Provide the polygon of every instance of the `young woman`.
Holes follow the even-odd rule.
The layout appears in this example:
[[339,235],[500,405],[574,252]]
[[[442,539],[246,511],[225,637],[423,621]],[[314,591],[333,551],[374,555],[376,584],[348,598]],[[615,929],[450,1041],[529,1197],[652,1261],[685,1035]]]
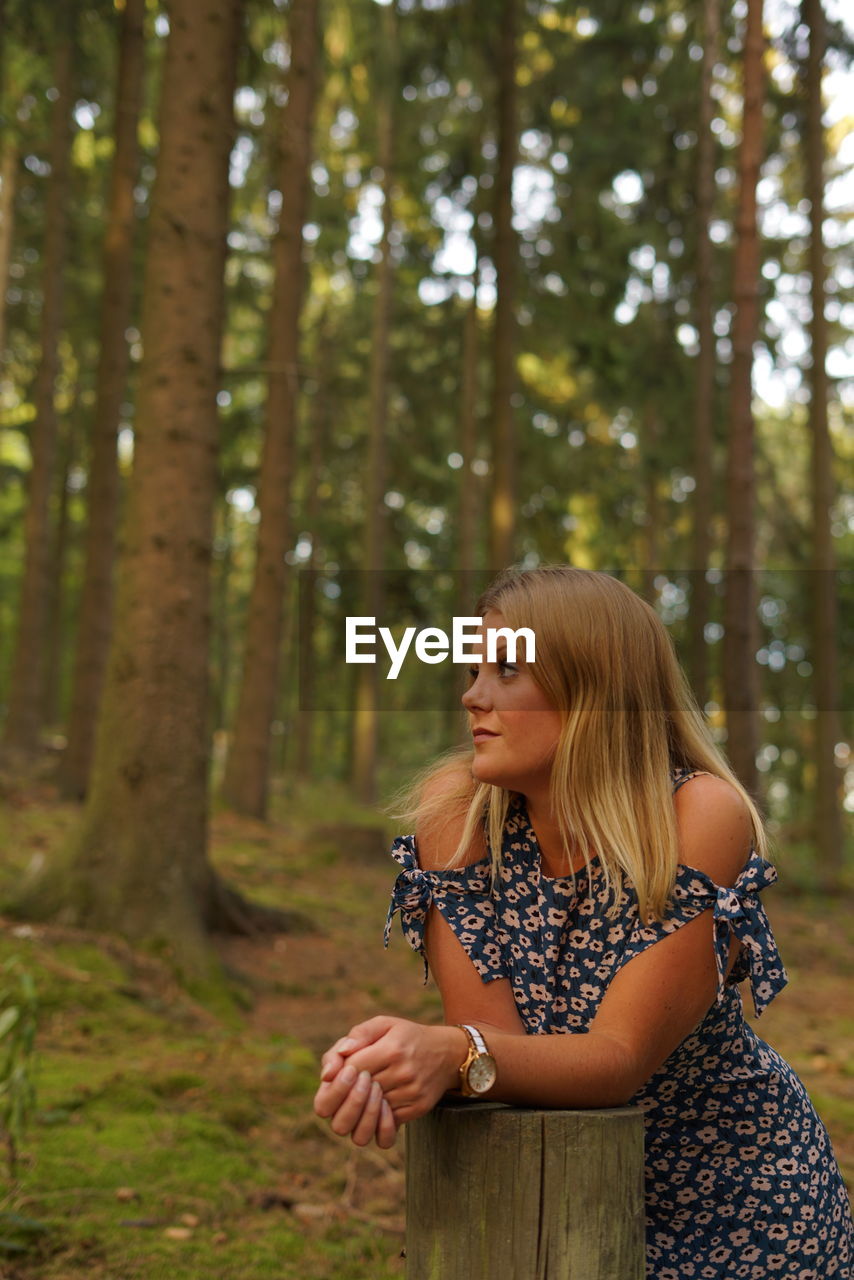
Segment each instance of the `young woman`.
[[693,698],[668,633],[653,609],[620,581],[604,573],[551,566],[502,573],[476,605],[485,628],[532,628],[536,639],[535,662],[508,662],[500,639],[495,661],[477,665],[464,698],[475,749],[451,753],[415,782],[415,834],[396,838],[391,853],[400,866],[384,935],[397,909],[409,944],[430,963],[442,996],[445,1023],[437,1027],[383,1015],[356,1025],[325,1054],[314,1110],[358,1144],[392,1145],[399,1125],[425,1113],[450,1089],[518,1105],[573,1108],[637,1105],[644,1112],[648,1275],[651,1280],[839,1280],[850,1275],[854,1232],[848,1200],[828,1136],[796,1074],[745,1022],[739,984],[748,979],[757,1015],[787,982],[759,894],[776,879],[760,814],[722,757]]

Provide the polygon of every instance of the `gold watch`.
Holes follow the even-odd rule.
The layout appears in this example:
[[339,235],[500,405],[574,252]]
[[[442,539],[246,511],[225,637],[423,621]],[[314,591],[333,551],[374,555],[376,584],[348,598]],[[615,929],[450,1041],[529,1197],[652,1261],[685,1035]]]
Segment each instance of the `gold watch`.
[[459,1069],[461,1094],[468,1097],[482,1095],[495,1085],[497,1078],[497,1065],[477,1027],[465,1024],[455,1024],[465,1032],[469,1040],[468,1054]]

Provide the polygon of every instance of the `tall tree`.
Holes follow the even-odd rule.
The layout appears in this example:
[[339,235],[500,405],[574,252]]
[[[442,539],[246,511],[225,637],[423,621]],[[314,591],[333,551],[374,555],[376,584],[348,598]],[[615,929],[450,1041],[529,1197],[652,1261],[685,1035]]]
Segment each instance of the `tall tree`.
[[257,503],[260,513],[255,570],[249,606],[240,693],[222,788],[223,799],[239,812],[259,817],[266,817],[270,768],[271,726],[277,704],[284,601],[286,597],[286,555],[291,539],[290,501],[293,482],[294,439],[299,379],[300,316],[304,289],[303,232],[308,202],[319,39],[318,0],[294,0],[290,9],[290,57],[287,104],[282,113],[278,177],[282,203],[273,251],[275,277],[270,315],[269,365],[264,444]]
[[[459,416],[459,448],[461,461],[457,506],[457,557],[454,587],[454,616],[466,616],[473,603],[472,585],[478,564],[477,549],[481,518],[480,502],[481,490],[474,468],[478,443],[479,401],[480,329],[478,309],[478,293],[480,274],[478,247],[475,241],[475,258],[471,279],[472,295],[463,315],[461,390]],[[452,681],[449,690],[447,733],[451,741],[466,742],[469,737],[467,718],[461,714],[460,693],[457,681]]]
[[119,482],[116,447],[118,425],[127,378],[129,354],[126,332],[130,318],[133,269],[134,190],[138,171],[138,129],[143,89],[145,0],[126,0],[121,20],[118,63],[114,101],[114,148],[106,231],[103,248],[103,277],[95,415],[92,430],[88,476],[84,575],[75,650],[67,744],[60,766],[60,784],[65,796],[80,798],[85,794],[94,741],[96,716],[109,646]]
[[747,0],[743,61],[743,100],[742,133],[738,162],[738,194],[733,269],[732,361],[730,375],[729,431],[726,482],[727,529],[723,683],[727,726],[727,754],[745,789],[756,795],[758,776],[757,771],[759,688],[756,654],[758,647],[756,560],[756,490],[752,396],[753,347],[758,333],[759,309],[760,253],[757,220],[757,187],[763,151],[764,58],[762,0]]
[[699,348],[695,376],[694,443],[693,471],[695,482],[693,507],[692,554],[693,577],[690,615],[689,665],[694,693],[702,707],[708,696],[708,646],[705,634],[711,595],[706,575],[712,549],[711,524],[713,509],[713,431],[715,396],[716,351],[714,329],[713,250],[710,229],[714,208],[715,182],[715,139],[712,129],[715,107],[712,91],[720,44],[720,0],[702,0],[703,52],[700,82],[699,120],[695,184],[696,272],[695,317]]
[[91,784],[83,817],[62,865],[46,870],[23,890],[16,912],[42,916],[61,910],[64,918],[85,926],[111,930],[168,954],[183,977],[206,977],[216,967],[206,937],[210,929],[251,927],[252,919],[270,919],[270,913],[250,910],[216,875],[207,858],[209,719],[210,564],[218,437],[217,409],[234,79],[240,32],[241,0],[172,0],[159,112],[159,161],[152,199],[142,310],[143,359],[140,371],[133,468],[122,534],[123,550],[112,642],[98,722]]
[[3,128],[0,144],[0,385],[2,385],[6,352],[6,307],[5,300],[14,230],[15,197],[19,156],[17,141],[10,130]]
[[6,0],[0,0],[0,389],[2,389],[6,349],[6,293],[10,262],[14,220],[15,191],[17,179],[18,151],[17,142],[8,126],[7,112],[9,99],[7,66],[8,58],[6,46]]
[[75,381],[66,411],[62,417],[59,434],[55,480],[55,517],[53,522],[48,580],[49,586],[45,644],[46,662],[44,683],[42,722],[49,727],[61,723],[61,704],[63,657],[65,645],[65,603],[67,587],[67,566],[74,533],[70,512],[70,485],[72,468],[78,463],[78,448],[80,405],[80,378]]
[[52,115],[50,147],[50,167],[43,252],[43,277],[39,359],[33,395],[35,412],[30,441],[31,463],[28,486],[25,532],[25,559],[6,721],[0,747],[5,755],[27,760],[37,754],[43,721],[47,626],[50,596],[51,528],[51,498],[54,491],[58,429],[55,395],[58,372],[68,229],[70,155],[73,100],[73,61],[77,11],[76,0],[72,0],[58,16],[53,79],[55,92]]
[[518,0],[503,0],[500,15],[496,70],[497,77],[498,155],[493,216],[494,234],[494,260],[497,293],[494,317],[493,357],[492,452],[492,487],[490,521],[490,568],[499,569],[513,561],[516,529],[517,475],[515,417],[513,399],[516,382],[516,301],[517,247],[513,224],[513,181],[518,153],[517,88],[516,78],[517,52]]
[[317,657],[314,646],[317,622],[316,595],[322,531],[320,491],[323,457],[329,444],[330,430],[329,382],[332,368],[332,348],[328,317],[325,312],[319,319],[316,358],[317,373],[312,401],[311,426],[305,487],[303,525],[311,540],[311,549],[308,562],[301,574],[298,610],[298,646],[299,696],[296,714],[296,736],[295,769],[298,776],[306,780],[312,775],[314,727],[317,719],[314,704],[314,693],[317,682]]
[[807,195],[810,205],[810,268],[811,290],[810,347],[810,405],[812,532],[811,563],[812,630],[814,659],[816,781],[814,807],[816,854],[821,881],[828,892],[837,889],[842,868],[841,774],[835,762],[835,745],[842,740],[837,641],[836,561],[831,530],[831,512],[835,497],[833,475],[833,452],[828,426],[827,346],[825,237],[824,232],[825,139],[822,118],[822,71],[825,48],[825,18],[821,0],[802,0],[801,19],[810,36],[804,83],[806,98],[806,123],[805,140]]
[[[383,613],[385,554],[387,520],[384,500],[388,467],[387,454],[389,354],[394,277],[391,240],[394,221],[395,115],[398,55],[397,0],[383,8],[381,51],[382,86],[377,107],[377,159],[382,175],[383,214],[371,339],[369,429],[366,465],[363,616],[379,619]],[[377,664],[360,664],[355,667],[355,708],[353,720],[352,779],[356,795],[366,804],[375,803],[377,790],[376,775],[379,734],[378,704],[379,676]]]

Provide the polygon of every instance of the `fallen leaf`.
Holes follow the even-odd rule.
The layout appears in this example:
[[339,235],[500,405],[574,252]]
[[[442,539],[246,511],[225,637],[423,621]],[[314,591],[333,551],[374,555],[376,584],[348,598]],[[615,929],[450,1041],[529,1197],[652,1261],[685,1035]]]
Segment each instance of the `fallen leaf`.
[[299,1218],[305,1220],[318,1220],[329,1216],[331,1211],[330,1206],[319,1204],[303,1203],[295,1203],[292,1207],[292,1212]]

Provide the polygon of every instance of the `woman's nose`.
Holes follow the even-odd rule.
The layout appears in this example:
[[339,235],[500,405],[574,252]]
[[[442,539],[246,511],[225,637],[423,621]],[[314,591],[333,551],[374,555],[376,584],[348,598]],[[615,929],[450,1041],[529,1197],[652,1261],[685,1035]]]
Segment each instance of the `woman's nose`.
[[472,685],[463,692],[461,699],[464,708],[470,711],[478,708],[483,709],[488,705],[489,701],[486,684],[480,673]]

